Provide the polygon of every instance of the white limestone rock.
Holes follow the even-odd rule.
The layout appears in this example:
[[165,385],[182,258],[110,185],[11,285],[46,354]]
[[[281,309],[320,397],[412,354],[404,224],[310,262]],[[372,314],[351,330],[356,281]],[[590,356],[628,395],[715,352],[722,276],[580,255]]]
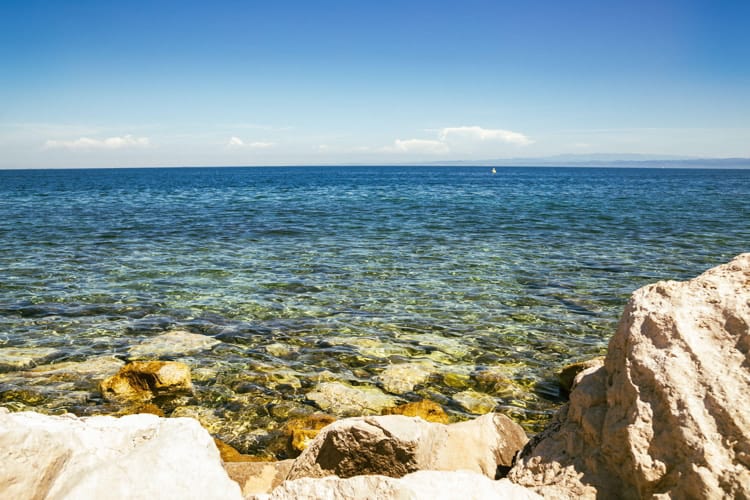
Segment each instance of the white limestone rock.
[[12,413],[0,408],[0,498],[27,499],[74,499],[78,500],[151,498],[170,499],[216,499],[229,500],[242,498],[239,486],[226,475],[212,437],[193,419],[165,419],[145,414],[132,415],[119,418],[109,417],[78,418],[72,415],[47,416],[31,412]]
[[318,479],[306,478],[284,482],[269,494],[257,495],[251,498],[255,500],[344,500],[359,499],[382,500],[416,500],[420,499],[443,500],[479,500],[496,499],[519,500],[533,500],[542,498],[532,491],[516,485],[505,479],[496,481],[474,472],[461,470],[448,472],[438,471],[418,471],[399,478],[394,478],[380,475],[358,476],[344,479],[333,476]]
[[508,477],[516,483],[530,487],[548,498],[750,498],[750,369],[750,253],[746,253],[687,282],[666,281],[646,286],[633,293],[609,346],[604,366],[579,373],[568,405],[560,411],[549,428],[531,442]]

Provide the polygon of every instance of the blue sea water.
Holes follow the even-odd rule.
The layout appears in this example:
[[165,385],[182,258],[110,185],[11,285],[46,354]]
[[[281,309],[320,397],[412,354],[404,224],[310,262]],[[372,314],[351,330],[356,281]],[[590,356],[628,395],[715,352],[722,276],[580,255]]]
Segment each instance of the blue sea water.
[[[0,347],[48,348],[55,352],[46,362],[84,361],[108,353],[127,359],[130,346],[175,328],[213,337],[223,342],[210,350],[185,357],[195,372],[196,394],[183,404],[211,409],[219,419],[248,421],[250,427],[268,426],[315,407],[305,396],[322,378],[363,386],[379,384],[378,376],[389,364],[422,361],[432,364],[430,377],[401,399],[430,398],[458,416],[469,414],[452,396],[470,389],[494,397],[498,409],[515,416],[532,430],[559,404],[553,374],[565,363],[603,353],[630,292],[659,279],[687,279],[750,248],[750,170],[673,169],[499,168],[494,176],[488,168],[416,167],[306,167],[302,168],[208,168],[0,171]],[[33,404],[47,411],[95,412],[107,406],[90,386],[70,389],[90,395],[73,398],[38,381],[28,384],[38,395]],[[20,408],[33,403],[16,399],[22,384],[17,379],[0,380],[0,403]],[[482,386],[475,374],[491,369],[507,377],[508,390]]]

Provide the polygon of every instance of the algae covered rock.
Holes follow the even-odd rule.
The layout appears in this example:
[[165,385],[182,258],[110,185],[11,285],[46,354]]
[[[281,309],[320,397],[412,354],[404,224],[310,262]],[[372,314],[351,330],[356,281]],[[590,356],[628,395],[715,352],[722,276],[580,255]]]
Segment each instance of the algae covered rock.
[[192,385],[189,367],[183,363],[167,361],[136,361],[123,366],[117,374],[104,380],[100,384],[101,393],[106,399],[115,400],[148,400],[158,395],[183,393],[192,390]]
[[297,459],[289,474],[289,479],[334,475],[348,477],[365,474],[376,474],[397,477],[419,470],[472,470],[494,479],[498,466],[509,467],[516,452],[521,449],[527,440],[525,433],[519,426],[503,415],[489,414],[471,421],[447,425],[427,422],[421,419],[397,415],[351,418],[338,421],[324,428]]
[[419,401],[407,403],[391,408],[385,409],[383,412],[384,415],[401,415],[409,417],[418,417],[430,422],[447,424],[451,421],[443,408],[438,404],[432,401],[424,399]]
[[750,400],[750,252],[686,282],[665,281],[643,287],[632,294],[609,346],[604,366],[582,372],[566,406],[561,409],[549,427],[526,448],[508,477],[515,482],[534,488],[544,496],[568,498],[750,498],[750,421],[747,410]]
[[336,418],[329,415],[319,414],[314,414],[305,417],[291,420],[286,423],[284,427],[284,434],[289,436],[289,444],[293,454],[301,453],[317,435],[320,431],[328,425],[336,421]]

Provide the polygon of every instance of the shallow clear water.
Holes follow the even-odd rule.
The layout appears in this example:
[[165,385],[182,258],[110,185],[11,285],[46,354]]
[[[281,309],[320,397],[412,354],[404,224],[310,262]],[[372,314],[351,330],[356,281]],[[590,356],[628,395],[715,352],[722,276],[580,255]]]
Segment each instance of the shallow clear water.
[[[485,368],[501,368],[514,387],[492,394],[498,406],[534,431],[559,402],[553,375],[564,363],[602,353],[630,291],[659,279],[687,279],[750,248],[750,170],[500,168],[495,176],[487,168],[309,167],[305,168],[222,168],[42,171],[0,171],[0,347],[54,347],[50,362],[80,361],[109,352],[127,359],[130,346],[166,331],[181,329],[218,338],[223,343],[206,352],[173,358],[189,362],[195,374],[196,394],[184,404],[209,408],[220,421],[252,431],[279,425],[292,414],[315,409],[305,396],[323,376],[357,385],[377,385],[377,376],[387,365],[418,359],[434,363],[434,374],[403,399],[431,398],[460,418],[468,414],[451,396],[468,388],[479,388],[472,374]],[[73,387],[85,396],[70,398],[61,390],[44,389],[46,382],[30,381],[39,398],[20,401],[14,394],[23,384],[6,373],[0,383],[0,403],[17,409],[30,405],[49,411],[92,413],[111,410],[90,387]],[[445,382],[448,373],[469,376],[464,387]]]

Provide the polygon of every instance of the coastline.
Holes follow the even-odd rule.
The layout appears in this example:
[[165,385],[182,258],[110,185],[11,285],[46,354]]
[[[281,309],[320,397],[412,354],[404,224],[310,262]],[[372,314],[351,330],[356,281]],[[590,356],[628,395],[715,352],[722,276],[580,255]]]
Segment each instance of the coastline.
[[[459,424],[430,423],[418,417],[392,416],[347,418],[325,426],[307,442],[299,458],[290,463],[244,466],[244,473],[234,469],[235,478],[244,477],[244,491],[219,473],[208,483],[224,485],[205,498],[294,498],[302,494],[310,498],[348,498],[367,493],[384,498],[423,493],[440,484],[439,477],[470,488],[471,494],[529,498],[594,498],[603,495],[631,498],[660,494],[668,497],[748,495],[750,471],[746,450],[750,444],[750,423],[744,418],[742,402],[750,400],[750,386],[746,360],[750,336],[750,254],[744,254],[687,282],[659,282],[634,291],[602,363],[595,363],[576,375],[569,403],[562,408],[545,431],[527,443],[522,429],[497,413]],[[54,492],[60,487],[91,497],[104,485],[123,480],[96,465],[103,455],[84,465],[75,458],[77,451],[91,456],[86,446],[102,446],[85,426],[101,428],[127,422],[145,422],[149,425],[189,424],[206,450],[214,471],[222,462],[207,432],[190,419],[166,419],[146,415],[84,418],[0,413],[2,451],[9,463],[0,484],[24,495],[32,491]],[[176,490],[174,463],[178,462],[179,480],[189,488],[201,486],[184,477],[184,451],[155,460],[154,478],[142,480],[141,493],[161,484],[167,497]],[[48,441],[53,434],[36,435],[45,425],[64,426],[63,420],[88,436],[50,459]],[[477,459],[475,472],[446,472],[437,477],[417,471],[462,469]],[[120,453],[164,452],[163,445],[136,447]],[[124,489],[119,492],[139,496],[133,484]],[[29,464],[48,472],[28,475]],[[148,441],[158,433],[148,431],[138,440]],[[143,466],[141,458],[126,462]],[[697,440],[705,444],[699,448],[691,445]],[[35,444],[43,444],[47,458]],[[65,478],[66,470],[80,470]]]

